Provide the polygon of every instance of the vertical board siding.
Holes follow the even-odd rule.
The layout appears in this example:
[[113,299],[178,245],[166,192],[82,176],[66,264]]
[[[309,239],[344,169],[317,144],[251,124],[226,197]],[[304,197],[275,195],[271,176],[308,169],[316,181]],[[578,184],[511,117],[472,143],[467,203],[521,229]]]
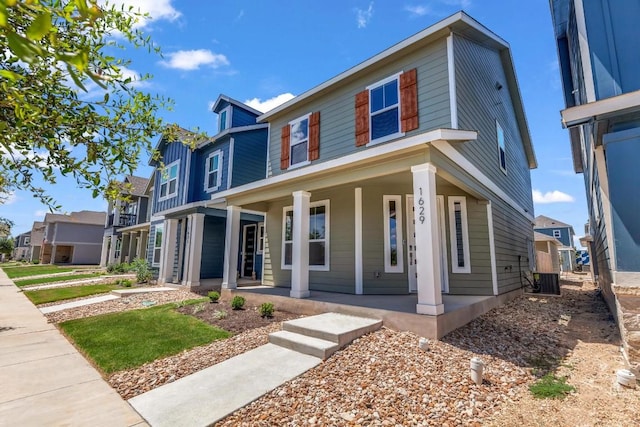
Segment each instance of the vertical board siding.
[[204,227],[202,244],[201,263],[201,268],[200,279],[221,278],[223,274],[223,263],[225,243],[225,239],[226,217],[220,217],[210,216],[206,215],[204,221]]
[[250,131],[234,134],[233,167],[231,182],[231,188],[266,178],[266,173],[267,141],[268,129]]
[[186,179],[188,162],[187,160],[191,153],[190,148],[178,141],[165,145],[161,152],[163,163],[168,165],[176,160],[180,159],[177,188],[177,193],[175,197],[159,201],[159,194],[161,175],[161,171],[156,168],[155,175],[155,182],[154,186],[155,190],[153,193],[154,201],[154,207],[153,212],[159,212],[179,206],[183,203],[184,192],[187,191],[186,185]]
[[351,79],[340,86],[333,87],[323,95],[316,96],[315,100],[292,110],[285,115],[273,119],[270,123],[271,130],[269,145],[269,175],[276,175],[284,172],[280,168],[281,128],[291,120],[313,111],[319,111],[322,117],[320,125],[320,157],[316,162],[322,162],[344,156],[368,148],[355,146],[355,96],[369,85],[401,71],[416,68],[417,74],[419,128],[405,134],[408,136],[434,129],[451,127],[446,44],[445,39],[441,39],[405,56],[400,60],[390,62],[368,70],[356,78]]
[[[478,130],[478,140],[467,143],[454,145],[457,150],[494,182],[521,206],[533,213],[530,172],[507,83],[500,52],[456,35],[454,39],[454,51],[459,129]],[[506,166],[507,171],[506,175],[500,170],[496,129],[496,119],[502,128],[505,136]],[[497,90],[496,83],[502,88]]]

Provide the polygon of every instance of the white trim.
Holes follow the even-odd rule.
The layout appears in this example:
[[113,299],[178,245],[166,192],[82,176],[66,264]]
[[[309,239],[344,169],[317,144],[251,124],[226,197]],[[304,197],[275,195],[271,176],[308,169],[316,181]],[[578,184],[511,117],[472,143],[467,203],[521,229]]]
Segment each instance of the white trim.
[[255,130],[269,128],[268,124],[255,124],[257,125],[252,125],[235,127],[227,129],[211,138],[205,140],[201,142],[196,145],[196,149],[212,144],[220,140],[227,135],[234,133],[245,132]]
[[[506,175],[507,173],[507,164],[506,147],[506,143],[504,130],[497,120],[495,120],[496,135],[496,139],[498,159],[498,164],[501,171]],[[504,155],[504,166],[502,163],[502,155]],[[500,135],[502,135],[502,145],[501,140]]]
[[[369,93],[368,112],[369,142],[365,145],[367,147],[405,136],[401,129],[401,98],[400,83],[399,79],[403,72],[401,71],[366,87],[366,89]],[[397,89],[397,103],[392,107],[384,107],[374,114],[377,115],[387,111],[396,106],[398,111],[397,118],[398,131],[392,134],[388,134],[375,139],[373,139],[372,132],[372,116],[374,115],[371,111],[372,107],[372,98],[371,93],[372,89],[376,89],[392,81],[396,81]]]
[[[160,176],[158,188],[158,202],[166,200],[173,198],[177,196],[179,192],[180,172],[180,159],[178,159],[173,162],[165,166],[165,171],[159,170]],[[170,178],[170,169],[177,165],[176,174],[176,178],[175,193],[169,193],[171,179]],[[161,190],[163,179],[164,172],[168,173],[167,174],[167,179],[166,184],[167,192],[165,196],[161,196]]]
[[561,230],[559,229],[553,229],[552,232],[552,236],[557,239],[561,238],[562,236]]
[[443,293],[449,293],[449,272],[448,265],[447,248],[445,212],[444,205],[445,207],[444,195],[437,195],[436,200],[438,212],[439,226],[440,254],[441,255],[442,267],[441,276],[442,278],[441,289]]
[[[309,203],[309,209],[320,206],[325,206],[325,238],[323,239],[315,240],[309,239],[309,244],[313,241],[325,241],[325,265],[309,265],[308,268],[311,271],[330,271],[330,200],[328,199]],[[293,256],[292,257],[292,264],[290,265],[285,264],[285,245],[286,215],[287,211],[293,211],[293,205],[289,206],[283,207],[283,219],[282,217],[283,224],[281,240],[282,244],[281,257],[281,270],[292,270]],[[292,232],[292,237],[291,244],[293,247],[293,229]]]
[[[219,133],[231,128],[232,119],[231,121],[232,113],[232,105],[230,104],[219,112],[218,115],[218,133]],[[222,118],[223,113],[226,113],[225,118],[224,128],[221,128]]]
[[358,187],[354,189],[355,207],[354,211],[355,215],[354,221],[355,223],[355,293],[359,295],[363,293],[363,229],[362,206],[362,187]]
[[577,27],[579,47],[582,64],[583,81],[585,88],[587,98],[587,102],[591,102],[596,101],[593,72],[591,64],[591,55],[589,47],[584,10],[582,0],[573,1]]
[[[151,263],[153,267],[159,267],[162,261],[162,253],[163,243],[165,239],[164,230],[164,224],[160,223],[155,225],[153,239],[152,250]],[[162,235],[160,243],[160,246],[156,246],[157,236],[158,232],[158,228],[162,228]],[[155,260],[155,253],[156,249],[160,249],[159,258],[157,262]]]
[[228,165],[227,176],[227,183],[226,188],[227,190],[232,187],[231,186],[233,175],[234,152],[235,148],[235,138],[231,136],[230,140],[229,153]]
[[[223,163],[224,159],[224,154],[222,150],[218,149],[208,155],[205,161],[204,186],[204,191],[208,193],[214,192],[221,186],[222,182]],[[209,175],[215,171],[209,171],[209,166],[210,160],[217,156],[218,156],[218,166],[217,171],[218,173],[216,185],[213,187],[208,187]]]
[[[466,197],[462,196],[448,196],[449,221],[450,229],[450,241],[451,267],[452,273],[471,273],[469,246],[468,223],[466,203]],[[457,233],[455,221],[455,203],[459,203],[460,205],[463,248],[463,258],[464,266],[458,266],[458,256]]]
[[450,33],[447,39],[448,76],[449,88],[450,113],[451,129],[458,129],[458,120],[457,101],[456,82],[455,61],[454,52],[453,33]]
[[587,123],[594,119],[605,118],[611,115],[621,114],[627,111],[637,111],[640,104],[640,90],[580,105],[568,108],[561,111],[562,122],[564,127],[572,127],[578,125]]
[[446,141],[442,140],[432,142],[433,146],[444,154],[450,159],[478,181],[517,211],[523,214],[528,219],[533,222],[534,218],[531,212],[522,207],[508,195],[494,182],[483,173],[465,157]]
[[[402,206],[402,195],[383,195],[383,218],[384,240],[384,265],[385,273],[403,273],[404,271],[403,233],[402,226],[403,219]],[[397,251],[396,255],[397,263],[395,266],[391,265],[390,260],[391,256],[390,225],[389,223],[390,219],[388,206],[390,201],[394,201],[396,206],[396,239]]]
[[240,271],[240,277],[247,277],[244,273],[247,256],[245,251],[247,238],[247,229],[252,227],[255,229],[254,236],[254,251],[252,255],[253,259],[253,266],[252,273],[255,273],[255,257],[257,252],[256,248],[258,227],[257,228],[257,224],[247,224],[243,226],[243,238],[241,250],[242,256]]
[[[309,151],[310,137],[309,133],[310,129],[310,117],[311,113],[307,113],[307,114],[300,116],[293,120],[289,121],[288,125],[290,130],[289,139],[289,164],[288,168],[294,168],[304,166],[310,164],[309,157]],[[306,138],[301,140],[295,144],[293,144],[293,126],[305,120],[307,121]],[[305,142],[306,140],[306,160],[296,163],[292,163],[293,159],[293,149],[294,145],[299,145]]]
[[499,291],[498,287],[497,270],[497,264],[495,246],[495,236],[493,220],[492,207],[491,201],[488,201],[487,205],[487,222],[488,226],[489,248],[490,252],[491,272],[493,292],[494,295],[498,295]]
[[[256,242],[257,242],[255,255],[262,255],[264,251],[264,243],[266,235],[266,233],[265,222],[258,222],[257,227],[257,237]],[[260,249],[261,245],[261,241],[262,243],[262,249]],[[261,232],[262,229],[262,234]]]
[[409,293],[417,293],[418,290],[416,260],[411,261],[411,247],[413,247],[414,257],[416,253],[415,246],[416,246],[415,237],[415,217],[414,198],[413,194],[405,194],[406,220],[406,236],[407,258],[407,268],[408,290]]
[[267,129],[267,149],[266,156],[265,173],[264,177],[265,179],[269,176],[270,164],[270,160],[271,136],[271,123],[269,123]]

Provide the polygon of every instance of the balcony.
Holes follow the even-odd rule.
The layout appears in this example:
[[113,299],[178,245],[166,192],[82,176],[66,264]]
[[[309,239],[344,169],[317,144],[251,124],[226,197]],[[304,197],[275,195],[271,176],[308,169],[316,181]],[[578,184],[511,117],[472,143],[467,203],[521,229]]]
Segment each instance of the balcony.
[[113,214],[109,215],[108,219],[107,228],[112,226],[119,227],[126,227],[136,225],[136,219],[137,215],[133,214],[124,214],[120,213],[119,216],[118,221],[114,224],[115,215]]

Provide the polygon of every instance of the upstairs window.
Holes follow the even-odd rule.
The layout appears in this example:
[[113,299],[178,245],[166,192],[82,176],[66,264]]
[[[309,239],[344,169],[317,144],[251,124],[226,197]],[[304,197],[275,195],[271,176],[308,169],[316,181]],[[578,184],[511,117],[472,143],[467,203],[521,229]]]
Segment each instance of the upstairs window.
[[221,150],[217,150],[209,155],[206,160],[205,167],[205,180],[204,185],[205,191],[215,191],[220,187],[222,179],[222,166],[223,154]]
[[228,106],[219,113],[219,132],[221,132],[231,127],[231,106]]
[[499,163],[500,168],[505,175],[507,171],[506,158],[506,152],[505,143],[504,132],[500,125],[496,121],[496,129],[498,149]]
[[25,236],[24,238],[24,242],[23,242],[25,246],[30,244],[30,238],[29,236]]
[[553,230],[553,237],[558,239],[561,238],[561,230]]
[[290,167],[307,164],[308,162],[309,123],[309,117],[308,115],[290,123],[291,128],[290,139]]
[[290,122],[282,128],[281,135],[281,170],[285,170],[291,167],[298,167],[310,164],[310,162],[319,159],[320,121],[320,112],[314,112],[299,118]]
[[159,200],[168,199],[177,195],[178,183],[179,160],[166,166],[165,170],[161,171],[160,178],[160,183]]
[[400,133],[400,122],[399,87],[398,76],[394,76],[376,84],[369,88],[370,94],[370,128],[371,142],[386,136],[394,136]]

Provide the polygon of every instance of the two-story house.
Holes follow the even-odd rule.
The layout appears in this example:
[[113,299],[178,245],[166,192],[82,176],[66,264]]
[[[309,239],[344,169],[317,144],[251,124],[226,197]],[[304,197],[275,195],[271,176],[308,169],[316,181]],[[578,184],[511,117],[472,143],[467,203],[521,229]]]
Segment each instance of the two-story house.
[[30,261],[31,251],[31,231],[29,231],[19,235],[14,238],[14,244],[13,259],[19,261]]
[[44,238],[45,224],[41,221],[34,221],[31,231],[30,240],[30,261],[33,262],[35,261],[40,262],[40,256]]
[[589,212],[590,233],[582,239],[589,243],[592,269],[611,311],[618,320],[627,359],[637,374],[640,370],[640,305],[637,297],[640,286],[640,221],[636,218],[640,208],[640,200],[636,186],[640,179],[640,169],[637,164],[640,154],[640,57],[637,51],[637,41],[640,35],[637,19],[640,14],[640,2],[590,2],[582,0],[550,0],[566,109],[561,112],[563,126],[568,128],[573,157],[574,171],[583,174]]
[[150,215],[149,202],[150,179],[130,175],[125,177],[121,184],[123,197],[113,201],[109,200],[107,220],[105,224],[100,265],[105,266],[112,264],[132,261],[137,258],[146,259],[149,236]]
[[570,225],[543,215],[538,215],[534,221],[534,231],[556,238],[562,245],[558,248],[559,256],[559,267],[561,272],[570,272],[574,270],[575,264],[575,250],[574,239],[575,235],[573,227]]
[[106,214],[102,212],[90,211],[81,211],[68,214],[46,213],[44,221],[44,231],[40,259],[41,264],[84,264],[91,265],[100,263],[102,240]]
[[212,107],[218,118],[218,133],[213,137],[197,143],[194,150],[180,141],[169,141],[161,139],[158,149],[165,167],[156,169],[153,196],[153,214],[148,259],[153,266],[159,268],[159,283],[174,283],[186,285],[192,289],[202,289],[220,284],[223,276],[225,253],[225,240],[237,241],[235,261],[229,269],[235,277],[241,277],[255,280],[261,278],[262,264],[261,237],[264,233],[263,216],[251,211],[238,212],[239,222],[231,229],[227,228],[227,209],[221,209],[215,201],[217,194],[265,177],[266,173],[268,124],[257,124],[256,119],[261,113],[246,105],[222,94]]
[[[521,293],[522,275],[533,269],[533,207],[529,170],[537,166],[509,47],[504,40],[461,11],[424,30],[257,118],[270,126],[267,178],[222,192],[216,196],[227,205],[227,230],[240,228],[242,209],[265,213],[265,233],[260,244],[264,252],[262,284],[290,289],[290,297],[305,298],[312,290],[354,294],[417,294],[416,313],[437,316],[451,309],[444,306],[442,294],[485,296],[488,302],[485,308]],[[239,239],[226,239],[227,265],[236,265]],[[224,274],[223,287],[233,289],[237,284],[233,269]],[[437,333],[446,333],[445,325]]]

